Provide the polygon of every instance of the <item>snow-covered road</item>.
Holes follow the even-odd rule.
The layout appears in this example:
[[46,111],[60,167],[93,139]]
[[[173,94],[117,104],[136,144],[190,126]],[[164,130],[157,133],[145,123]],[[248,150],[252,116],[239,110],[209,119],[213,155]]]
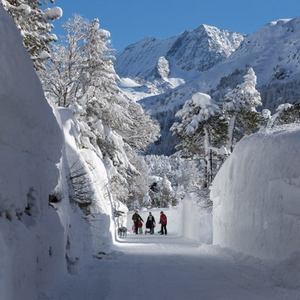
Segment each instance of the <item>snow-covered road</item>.
[[55,289],[51,291],[44,292],[40,300],[116,300],[123,299],[188,300],[198,299],[207,300],[268,300],[297,299],[297,294],[293,295],[293,291],[280,288],[274,283],[274,275],[272,269],[263,261],[225,250],[215,246],[204,245],[200,246],[192,241],[173,235],[164,236],[156,235],[137,235],[129,234],[127,238],[119,241],[111,253],[99,255],[100,259],[94,259],[93,263],[76,275],[70,276]]

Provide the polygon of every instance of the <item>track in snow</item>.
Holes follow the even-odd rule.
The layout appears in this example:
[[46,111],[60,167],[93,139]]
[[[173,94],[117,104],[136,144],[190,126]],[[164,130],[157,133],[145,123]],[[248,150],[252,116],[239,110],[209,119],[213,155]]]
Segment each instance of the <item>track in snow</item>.
[[111,253],[98,256],[102,259],[94,259],[93,263],[76,275],[70,276],[54,290],[44,293],[43,299],[56,300],[112,300],[129,299],[134,300],[139,299],[148,300],[200,300],[283,300],[283,291],[274,285],[271,279],[271,271],[258,260],[229,252],[216,247],[204,245],[200,246],[189,240],[173,235],[164,236],[156,235],[141,235],[129,234],[126,239],[120,239]]

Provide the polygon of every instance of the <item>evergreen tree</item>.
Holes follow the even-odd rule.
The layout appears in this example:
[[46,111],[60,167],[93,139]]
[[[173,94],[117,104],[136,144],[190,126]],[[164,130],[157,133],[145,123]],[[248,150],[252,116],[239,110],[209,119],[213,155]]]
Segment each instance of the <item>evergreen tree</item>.
[[277,109],[275,114],[271,116],[270,112],[269,115],[268,121],[266,127],[270,128],[274,126],[285,124],[295,123],[299,123],[300,121],[300,103],[294,104],[284,103],[286,104],[280,104]]
[[200,157],[204,164],[205,179],[206,178],[204,186],[208,187],[211,183],[217,171],[221,164],[217,161],[223,160],[226,153],[224,146],[226,142],[227,132],[226,120],[223,118],[221,109],[208,95],[200,93],[195,93],[192,98],[185,103],[182,109],[177,112],[176,116],[181,119],[181,123],[174,123],[171,129],[179,138],[181,142],[177,147],[181,149],[181,152],[184,157],[191,157],[195,156]]
[[256,107],[262,105],[260,96],[259,92],[255,89],[257,79],[253,69],[249,67],[247,74],[243,77],[245,81],[237,85],[235,89],[230,90],[225,96],[223,104],[224,115],[228,121],[228,140],[227,147],[228,151],[232,152],[234,146],[241,138],[247,134],[253,133],[259,129],[259,125],[261,121],[261,115],[256,111]]
[[291,104],[285,103],[287,104],[281,104],[277,110],[281,112],[274,122],[274,125],[288,124],[293,123],[299,123],[300,121],[300,105],[299,103],[295,104]]
[[99,28],[99,20],[93,20],[88,29],[86,51],[86,65],[84,81],[87,88],[84,94],[83,92],[86,105],[86,118],[93,131],[97,136],[97,142],[105,157],[114,166],[118,166],[119,173],[129,183],[128,188],[135,182],[132,178],[139,178],[140,174],[137,170],[135,163],[137,162],[135,151],[144,149],[147,145],[155,139],[158,134],[158,127],[155,123],[151,121],[150,117],[145,115],[140,105],[136,103],[126,96],[120,89],[117,84],[119,78],[115,72],[113,64],[114,57],[110,55],[113,49],[109,48],[110,42],[108,39],[110,35],[108,31],[105,31]]
[[[44,11],[40,9],[42,5],[41,1],[37,0],[0,0],[0,2],[12,17],[23,38],[23,42],[33,61],[35,69],[38,70],[44,67],[44,62],[51,57],[51,51],[50,46],[53,41],[57,41],[56,35],[51,33],[53,26],[49,21],[52,21],[61,17],[63,11],[58,7],[44,9]],[[42,1],[45,6],[47,1]],[[51,3],[54,3],[54,0],[50,0]]]

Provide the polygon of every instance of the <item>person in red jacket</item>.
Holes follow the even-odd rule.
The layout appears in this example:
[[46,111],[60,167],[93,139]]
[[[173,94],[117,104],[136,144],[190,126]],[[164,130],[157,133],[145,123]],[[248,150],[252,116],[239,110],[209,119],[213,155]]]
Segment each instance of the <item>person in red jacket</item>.
[[166,229],[167,222],[167,218],[163,211],[161,211],[160,214],[160,219],[159,223],[161,224],[161,235],[165,234],[166,236],[167,234],[167,227]]

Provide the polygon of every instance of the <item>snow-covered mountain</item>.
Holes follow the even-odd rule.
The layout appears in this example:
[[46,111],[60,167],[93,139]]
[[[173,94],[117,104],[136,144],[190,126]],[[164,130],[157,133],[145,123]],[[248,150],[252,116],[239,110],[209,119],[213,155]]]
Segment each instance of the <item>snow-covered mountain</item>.
[[[230,83],[230,78],[226,81],[225,77],[232,77],[232,81],[239,81],[233,77],[241,78],[247,67],[251,66],[255,71],[257,78],[257,85],[258,89],[266,85],[284,84],[300,78],[300,17],[289,20],[280,20],[267,24],[258,30],[246,37],[236,51],[232,53],[229,57],[201,74],[194,80],[171,91],[165,96],[151,98],[142,102],[145,104],[152,105],[152,101],[157,102],[162,98],[170,100],[165,100],[166,103],[172,103],[181,104],[190,97],[190,90],[209,93],[212,89],[223,88],[227,88]],[[161,109],[165,111],[164,107],[158,106],[157,110]],[[237,70],[241,71],[241,75]]]
[[[196,92],[202,92],[210,94],[216,100],[220,100],[226,91],[240,83],[247,68],[252,67],[257,75],[257,88],[261,93],[263,106],[274,112],[278,105],[285,102],[293,103],[298,101],[300,93],[299,85],[300,75],[300,17],[292,19],[278,20],[267,24],[244,38],[237,49],[231,48],[231,52],[223,52],[224,56],[212,64],[211,55],[201,54],[202,70],[198,60],[189,56],[190,46],[181,45],[176,53],[171,58],[182,58],[176,65],[185,66],[181,69],[188,73],[189,67],[194,77],[194,72],[199,71],[198,76],[192,80],[174,88],[151,97],[145,97],[140,101],[143,105],[162,125],[162,136],[166,144],[158,147],[156,154],[170,154],[172,147],[169,140],[165,139],[166,135],[170,138],[169,128],[172,124],[176,111]],[[144,75],[143,71],[136,72],[136,66],[128,64],[126,73],[119,72],[119,76],[137,76]],[[211,36],[209,42],[219,46],[223,49],[229,49],[228,44],[216,34]],[[242,35],[235,34],[231,36],[231,41],[236,40],[232,45],[237,45],[237,39]],[[199,26],[196,31],[207,29],[215,29],[207,26]],[[145,66],[140,60],[140,69]],[[153,58],[153,66],[158,61]],[[144,49],[140,48],[139,57]],[[194,60],[194,68],[190,67]],[[183,54],[183,48],[188,52]],[[147,52],[142,53],[147,57]],[[201,45],[206,43],[202,40]],[[219,32],[216,30],[208,32]],[[183,42],[187,40],[179,39]],[[146,66],[145,70],[150,69]],[[187,62],[183,63],[186,58]]]
[[[242,34],[219,29],[215,27],[205,25],[201,25],[192,31],[185,31],[173,37],[166,39],[157,39],[152,37],[148,37],[139,42],[132,44],[116,55],[116,60],[115,67],[117,72],[122,79],[121,86],[129,92],[133,92],[137,100],[146,96],[159,94],[198,77],[203,72],[208,70],[231,55],[240,44],[244,37]],[[130,78],[131,82],[127,79]]]

